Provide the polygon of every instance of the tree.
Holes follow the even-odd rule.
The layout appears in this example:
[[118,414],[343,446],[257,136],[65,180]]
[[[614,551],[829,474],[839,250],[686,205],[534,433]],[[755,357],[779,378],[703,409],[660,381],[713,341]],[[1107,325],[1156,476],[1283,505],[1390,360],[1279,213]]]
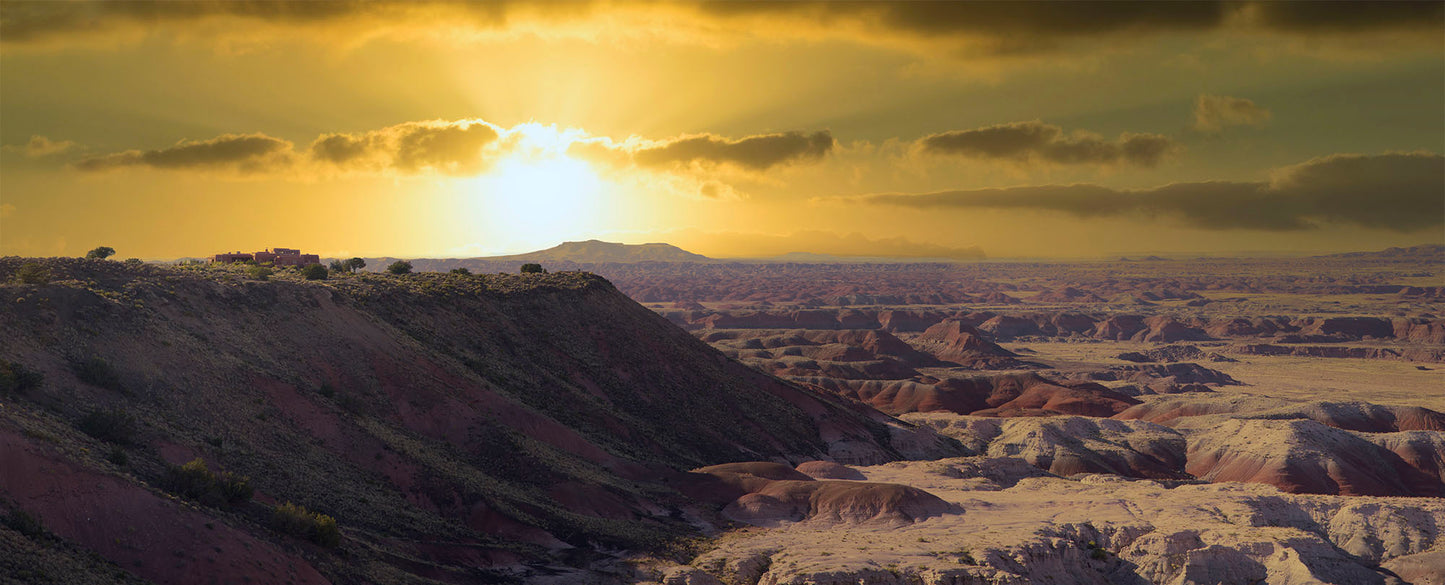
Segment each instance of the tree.
[[399,260],[388,266],[387,271],[391,273],[391,274],[402,275],[411,273],[413,268],[412,264],[406,261]]
[[467,268],[463,267],[453,268],[450,272],[453,274],[464,275],[472,275],[471,271]]
[[332,272],[336,272],[349,271],[349,267],[347,262],[342,260],[334,260],[329,263],[329,268]]
[[526,263],[521,266],[520,272],[524,274],[545,274],[546,270],[539,264],[535,263]]
[[355,272],[366,267],[366,263],[364,259],[358,257],[354,257],[344,262],[349,272]]
[[112,247],[102,246],[92,250],[87,253],[86,258],[91,259],[105,259],[115,254],[116,252]]
[[328,274],[327,268],[319,264],[310,264],[302,268],[301,273],[306,280],[323,280],[327,278]]

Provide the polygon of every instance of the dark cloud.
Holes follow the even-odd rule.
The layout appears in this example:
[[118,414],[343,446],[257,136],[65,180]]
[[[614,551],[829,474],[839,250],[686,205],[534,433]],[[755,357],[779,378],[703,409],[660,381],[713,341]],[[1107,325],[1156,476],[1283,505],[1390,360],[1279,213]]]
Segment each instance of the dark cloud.
[[1242,125],[1259,125],[1269,120],[1273,115],[1268,109],[1258,106],[1251,100],[1227,96],[1207,95],[1199,95],[1194,111],[1194,129],[1202,132],[1217,133],[1227,126]]
[[720,15],[789,13],[828,20],[840,18],[864,18],[885,28],[932,36],[940,36],[967,33],[1004,36],[1031,35],[1042,37],[1061,35],[1091,35],[1144,28],[1155,29],[1187,29],[1210,28],[1222,24],[1228,12],[1223,2],[1120,2],[1080,1],[1030,2],[996,1],[962,2],[777,2],[719,2],[702,4],[704,11]]
[[247,173],[278,169],[291,163],[292,146],[290,142],[260,134],[227,134],[205,141],[183,141],[171,147],[147,151],[133,150],[79,160],[75,166],[82,171],[98,171],[126,167],[147,167],[170,170],[183,169],[229,169]]
[[345,170],[395,170],[407,173],[416,173],[430,170],[452,174],[474,174],[484,169],[488,162],[482,150],[501,136],[501,129],[479,120],[463,120],[455,122],[436,121],[407,123],[367,132],[352,134],[329,134],[319,137],[310,147],[311,156],[317,161]]
[[[351,33],[364,38],[378,31],[409,26],[457,26],[496,31],[526,20],[579,21],[610,9],[613,13],[632,8],[712,22],[705,28],[734,27],[739,16],[784,22],[801,34],[812,29],[832,30],[874,41],[882,37],[927,39],[948,42],[962,36],[988,40],[993,53],[1012,53],[1057,49],[1063,39],[1086,37],[1126,38],[1148,33],[1218,29],[1236,20],[1266,30],[1293,32],[1348,31],[1406,27],[1438,29],[1442,13],[1441,2],[1229,2],[1207,1],[1147,2],[1083,1],[1025,2],[709,2],[696,4],[640,2],[605,3],[581,1],[535,3],[499,0],[487,2],[434,1],[430,2],[276,0],[166,1],[67,2],[0,2],[0,42],[7,44],[34,42],[56,37],[103,34],[123,26],[151,29],[161,26],[185,26],[205,18],[226,17],[249,23],[300,26],[340,24],[352,27]],[[668,18],[642,18],[644,22],[668,23]]]
[[945,132],[924,137],[918,143],[922,151],[934,154],[1009,160],[1017,162],[1046,162],[1060,164],[1128,164],[1150,167],[1155,166],[1182,148],[1174,141],[1163,135],[1126,133],[1111,141],[1090,133],[1065,134],[1061,127],[1036,121],[997,125],[969,130]]
[[810,159],[820,159],[831,151],[835,144],[832,134],[826,130],[808,134],[792,132],[756,135],[734,140],[712,135],[686,136],[671,140],[660,146],[638,149],[633,152],[633,158],[639,164],[649,166],[661,166],[680,163],[729,164],[752,170],[765,170],[776,165]]
[[1329,1],[1274,1],[1254,3],[1248,7],[1259,24],[1272,29],[1300,32],[1350,32],[1394,28],[1430,28],[1438,31],[1445,18],[1445,3],[1427,0],[1423,1],[1379,1],[1357,2]]
[[1143,190],[1118,190],[1095,185],[1057,185],[950,191],[922,194],[878,194],[859,197],[865,203],[921,208],[980,208],[1055,211],[1086,218],[1129,215],[1158,216],[1176,219],[1192,227],[1215,230],[1240,229],[1279,231],[1317,228],[1326,225],[1342,225],[1407,232],[1445,225],[1445,157],[1432,153],[1396,153],[1372,156],[1347,154],[1335,155],[1276,170],[1270,182],[1213,182],[1179,183]]

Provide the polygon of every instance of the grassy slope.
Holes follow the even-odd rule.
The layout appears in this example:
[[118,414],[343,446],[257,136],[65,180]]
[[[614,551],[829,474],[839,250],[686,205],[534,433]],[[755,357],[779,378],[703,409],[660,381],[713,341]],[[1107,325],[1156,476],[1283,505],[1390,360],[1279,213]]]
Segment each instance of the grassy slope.
[[[737,365],[617,292],[605,280],[585,274],[459,276],[450,274],[360,275],[309,282],[283,270],[269,282],[250,280],[238,268],[166,268],[70,259],[41,260],[52,273],[49,285],[18,285],[11,277],[25,259],[0,258],[0,358],[45,375],[42,387],[3,397],[0,429],[29,441],[27,448],[136,488],[123,499],[164,499],[161,509],[198,509],[155,488],[168,465],[200,457],[213,467],[248,475],[258,491],[257,502],[227,510],[199,507],[200,512],[238,533],[298,554],[331,579],[384,582],[485,581],[486,575],[468,566],[571,556],[598,546],[655,548],[688,531],[684,519],[699,511],[666,486],[676,470],[718,462],[776,457],[816,457],[827,452],[816,421],[858,442],[872,442],[881,428],[855,411]],[[267,503],[293,501],[338,518],[346,538],[338,551],[325,550],[266,530]],[[118,448],[74,430],[77,423],[97,409],[119,409],[135,421],[133,433]],[[68,527],[64,512],[19,500],[45,522]],[[79,379],[77,365],[88,362],[113,379]],[[71,530],[77,540],[106,538],[104,523],[99,531]],[[123,466],[104,460],[116,448],[128,454]],[[164,581],[166,572],[141,568],[135,573]]]

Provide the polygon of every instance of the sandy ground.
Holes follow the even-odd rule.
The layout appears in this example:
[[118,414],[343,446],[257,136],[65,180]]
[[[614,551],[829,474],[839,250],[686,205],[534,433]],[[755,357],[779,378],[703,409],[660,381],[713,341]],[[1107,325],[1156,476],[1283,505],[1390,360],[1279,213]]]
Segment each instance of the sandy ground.
[[[1191,343],[1206,352],[1218,352],[1238,360],[1234,363],[1201,361],[1201,365],[1227,373],[1246,385],[1218,387],[1215,391],[1305,400],[1360,401],[1389,405],[1418,406],[1445,412],[1445,365],[1392,360],[1236,355],[1226,352],[1228,344]],[[1107,342],[1085,343],[1045,342],[1041,343],[1005,343],[1004,347],[1011,350],[1026,348],[1036,353],[1024,355],[1029,359],[1065,368],[1097,364],[1129,364],[1113,357],[1123,352],[1148,350],[1159,345],[1139,342]]]

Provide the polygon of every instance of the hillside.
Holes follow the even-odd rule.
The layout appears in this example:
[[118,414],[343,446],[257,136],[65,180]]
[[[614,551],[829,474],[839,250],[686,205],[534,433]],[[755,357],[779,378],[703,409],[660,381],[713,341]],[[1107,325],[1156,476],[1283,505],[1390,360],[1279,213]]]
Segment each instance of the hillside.
[[[566,242],[552,248],[514,255],[467,258],[432,258],[406,259],[419,271],[448,271],[455,268],[466,268],[476,273],[501,272],[515,272],[524,263],[539,263],[551,270],[589,270],[601,266],[627,266],[642,263],[710,263],[716,260],[665,243],[625,244],[591,240],[576,242]],[[381,271],[399,258],[366,258],[368,270]]]
[[[221,582],[490,582],[526,568],[594,563],[607,549],[669,551],[717,513],[674,490],[685,469],[732,461],[833,459],[857,465],[899,459],[889,436],[907,436],[908,427],[873,410],[766,376],[731,360],[624,296],[602,278],[578,272],[543,275],[359,274],[307,282],[285,269],[265,282],[246,277],[242,267],[159,267],[74,259],[39,260],[50,273],[49,284],[16,284],[15,272],[28,259],[0,258],[0,330],[5,331],[0,359],[0,513],[7,514],[0,538],[25,539],[26,517],[38,522],[33,553],[6,560],[33,572],[64,558],[85,581],[131,579],[127,572],[158,583]],[[211,470],[247,476],[255,497],[229,503],[184,489],[177,466],[198,458]],[[333,548],[281,533],[271,516],[286,501],[335,518],[341,537]]]

